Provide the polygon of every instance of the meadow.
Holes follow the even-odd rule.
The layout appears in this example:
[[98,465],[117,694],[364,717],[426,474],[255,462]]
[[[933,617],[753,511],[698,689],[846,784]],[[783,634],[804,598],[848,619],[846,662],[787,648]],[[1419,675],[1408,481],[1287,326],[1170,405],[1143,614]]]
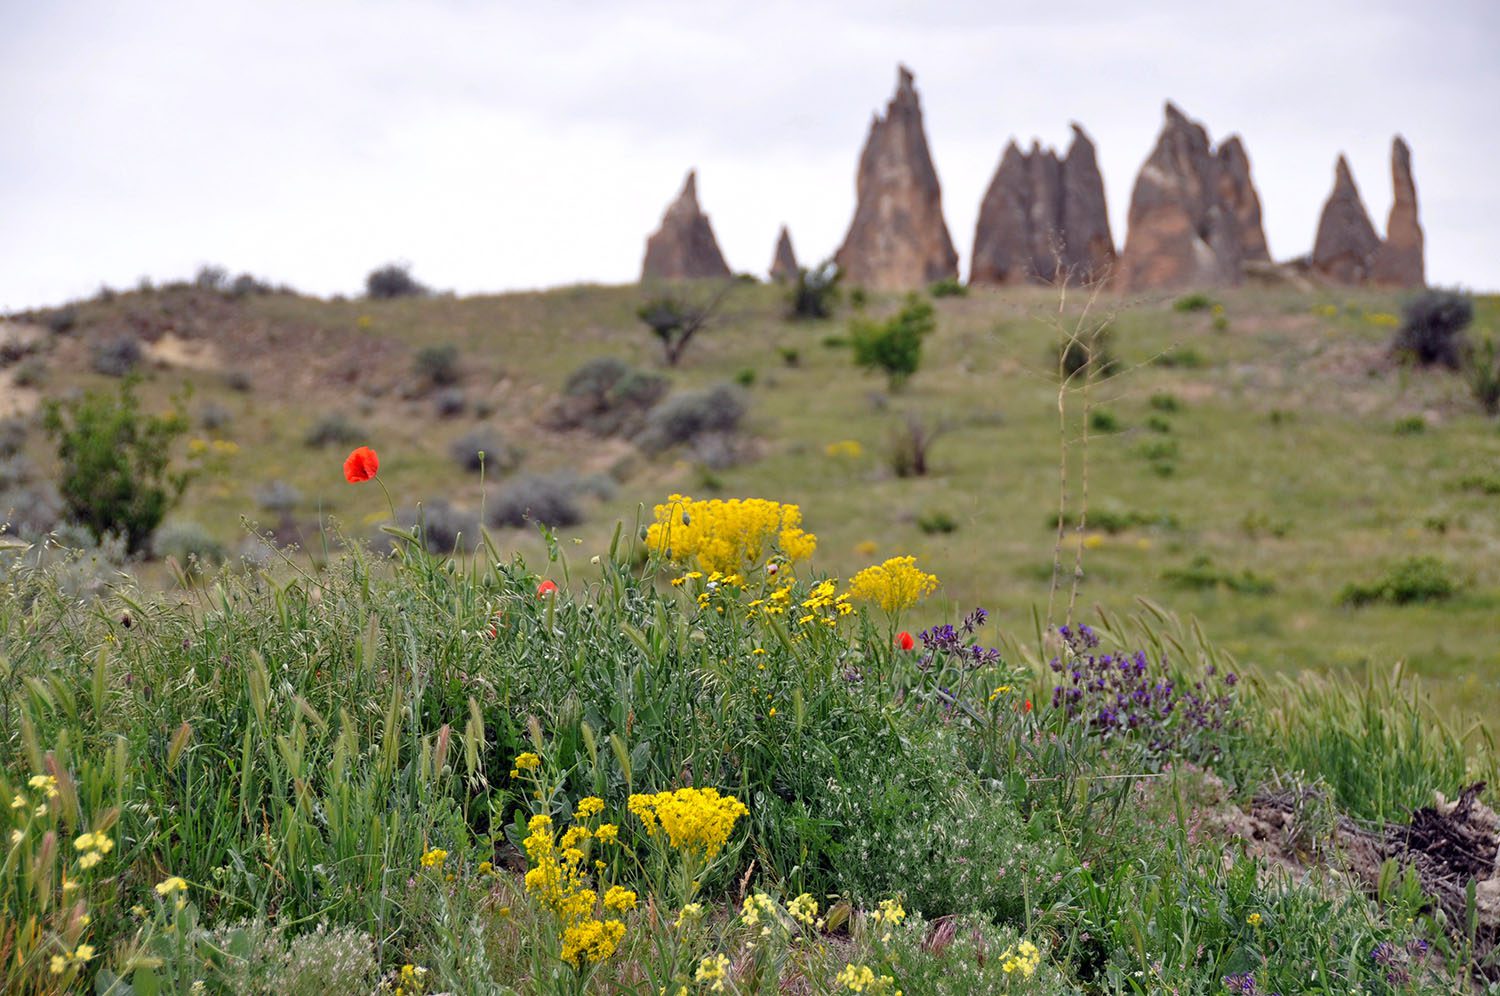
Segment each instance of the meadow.
[[[1185,312],[1168,302],[1112,304],[1116,374],[1058,402],[1055,345],[1080,305],[1038,292],[942,297],[921,369],[900,392],[851,368],[844,322],[788,323],[776,289],[745,286],[669,375],[678,391],[737,379],[750,400],[736,463],[682,449],[651,457],[618,440],[544,425],[569,371],[602,352],[651,369],[654,343],[635,319],[639,289],[581,288],[500,298],[322,302],[280,294],[189,304],[165,290],[79,305],[79,328],[48,352],[50,387],[112,385],[79,363],[89,335],[166,313],[187,345],[139,386],[152,404],[195,386],[186,406],[224,408],[197,448],[214,456],[175,514],[229,547],[259,518],[257,490],[276,479],[295,488],[304,542],[255,569],[149,565],[80,600],[74,570],[9,549],[0,608],[0,796],[8,802],[0,886],[0,979],[6,992],[189,993],[834,992],[1449,993],[1496,984],[1491,882],[1469,891],[1404,849],[1413,827],[1454,815],[1441,801],[1500,774],[1483,711],[1499,700],[1494,640],[1496,497],[1484,487],[1500,438],[1452,375],[1406,371],[1383,360],[1394,299],[1243,290]],[[448,453],[475,410],[523,451],[519,472],[568,470],[591,483],[580,525],[466,533],[451,552],[389,524],[398,505],[443,499],[472,510],[499,500],[513,472],[466,471]],[[1409,604],[1341,605],[1340,592],[1413,555],[1436,555],[1459,582],[1451,598]],[[414,349],[456,345],[466,414],[438,419],[431,390],[412,387]],[[311,424],[340,413],[381,453],[378,481],[350,484],[339,471],[348,447],[302,445]],[[885,451],[910,416],[941,429],[926,477],[896,477]],[[1062,534],[1063,584],[1052,593],[1060,461],[1092,526]]]

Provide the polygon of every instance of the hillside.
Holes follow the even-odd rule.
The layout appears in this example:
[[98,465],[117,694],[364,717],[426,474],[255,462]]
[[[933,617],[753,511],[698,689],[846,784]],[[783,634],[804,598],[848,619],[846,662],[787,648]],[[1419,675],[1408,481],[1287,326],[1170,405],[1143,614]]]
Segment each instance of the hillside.
[[[679,368],[663,370],[656,342],[634,314],[646,295],[637,287],[581,287],[492,297],[325,301],[272,292],[235,297],[185,286],[110,296],[71,306],[73,323],[0,373],[11,407],[112,381],[90,370],[96,344],[131,335],[145,346],[143,394],[156,405],[191,388],[186,404],[214,461],[170,519],[199,524],[231,553],[247,538],[242,516],[271,528],[281,515],[262,508],[267,484],[282,480],[300,496],[281,535],[320,552],[320,516],[353,535],[373,535],[388,513],[380,493],[348,488],[337,472],[346,444],[304,445],[315,423],[340,415],[382,455],[382,476],[398,505],[445,500],[476,513],[504,492],[507,474],[465,471],[449,454],[454,440],[481,427],[523,451],[517,474],[570,472],[586,520],[559,533],[597,552],[613,530],[676,491],[700,497],[754,495],[797,503],[820,541],[815,568],[842,576],[895,553],[910,553],[940,577],[949,616],[983,604],[1006,630],[1031,632],[1033,607],[1047,608],[1058,494],[1057,297],[1047,290],[978,291],[937,300],[937,330],[926,342],[922,368],[900,393],[850,363],[846,302],[831,322],[787,322],[781,289],[746,284],[730,295],[719,323],[692,341]],[[1088,529],[1080,603],[1128,611],[1140,596],[1201,621],[1206,632],[1250,667],[1279,672],[1384,669],[1404,659],[1446,709],[1493,715],[1500,709],[1500,648],[1486,638],[1500,605],[1500,434],[1453,374],[1401,370],[1384,353],[1400,303],[1393,294],[1246,289],[1214,295],[1222,310],[1177,311],[1171,299],[1107,300],[1119,370],[1089,391],[1095,420],[1087,451]],[[547,415],[571,370],[600,355],[668,375],[674,392],[751,377],[739,464],[708,468],[687,448],[649,457],[625,440],[549,428]],[[1371,583],[1411,556],[1439,557],[1460,588],[1443,602],[1351,608],[1339,604],[1346,584]],[[890,436],[910,415],[941,429],[928,477],[897,478],[887,464]],[[463,412],[440,418],[437,388],[423,385],[412,370],[420,349],[454,345]],[[544,549],[532,529],[498,530],[496,541],[538,562]],[[1082,464],[1081,416],[1069,421],[1075,508]],[[24,450],[40,468],[52,465],[46,439],[33,427]],[[1480,298],[1476,330],[1500,327],[1500,301]],[[868,313],[891,313],[900,298],[873,296]],[[161,565],[145,564],[143,577],[169,584]],[[1070,573],[1077,536],[1069,535],[1063,560]],[[576,556],[569,570],[588,576],[588,556]],[[15,386],[21,368],[36,394]]]

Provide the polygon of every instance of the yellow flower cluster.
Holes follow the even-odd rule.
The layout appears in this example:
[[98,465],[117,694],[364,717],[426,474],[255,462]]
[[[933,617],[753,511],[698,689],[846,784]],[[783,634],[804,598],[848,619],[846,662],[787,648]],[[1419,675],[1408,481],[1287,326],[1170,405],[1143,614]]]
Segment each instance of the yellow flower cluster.
[[1031,978],[1040,964],[1041,956],[1037,947],[1028,940],[1022,940],[1017,945],[1007,948],[1001,957],[1001,966],[1006,975],[1019,971],[1024,978]]
[[836,594],[836,582],[831,579],[826,579],[814,586],[809,593],[807,598],[799,604],[805,613],[797,620],[800,625],[807,625],[816,622],[820,622],[829,627],[835,626],[839,618],[851,614],[854,610],[851,601],[852,593]]
[[79,859],[79,867],[86,870],[100,863],[103,859],[114,847],[114,841],[103,833],[90,833],[82,834],[74,840],[74,848],[82,853]]
[[420,859],[421,866],[425,868],[441,868],[446,861],[448,854],[446,850],[439,848],[433,848],[423,853]]
[[856,460],[863,455],[863,447],[858,440],[846,439],[827,444],[824,449],[826,455],[832,458],[844,458]]
[[743,900],[741,912],[741,922],[748,927],[760,926],[760,934],[766,936],[770,934],[772,925],[778,922],[776,906],[770,896],[762,892],[756,892]]
[[699,963],[694,978],[695,982],[708,984],[709,991],[718,992],[724,991],[726,978],[730,967],[730,960],[723,954],[705,956]]
[[541,758],[534,752],[525,752],[518,756],[514,762],[510,775],[513,779],[519,777],[522,771],[529,771],[538,769],[541,764]]
[[896,612],[911,606],[934,591],[939,583],[937,578],[918,569],[912,556],[889,558],[881,564],[861,570],[850,580],[850,593],[854,598],[874,603],[887,612]]
[[80,944],[70,953],[53,955],[50,960],[50,973],[56,975],[61,975],[71,966],[81,965],[93,958],[96,952],[94,947],[89,944]]
[[[581,823],[570,827],[558,838],[550,816],[537,813],[528,823],[529,836],[522,842],[531,866],[524,877],[525,889],[553,913],[562,928],[562,958],[576,969],[605,960],[613,954],[625,933],[625,923],[615,919],[603,919],[595,915],[598,893],[588,885],[586,848],[590,838],[600,836]],[[605,893],[603,904],[607,911],[623,913],[635,908],[637,897],[633,891],[612,885]],[[579,802],[577,812],[596,815],[603,810],[602,800],[589,797]]]
[[654,509],[656,520],[647,530],[647,548],[680,564],[696,563],[700,569],[731,574],[757,565],[775,549],[786,559],[793,562],[810,558],[816,547],[816,536],[801,529],[801,512],[799,506],[762,499],[697,500],[676,493]]
[[425,967],[414,965],[409,963],[402,966],[396,977],[394,991],[394,996],[419,996],[426,991],[425,982],[428,971]]
[[788,913],[796,920],[806,926],[816,929],[821,927],[822,923],[818,918],[818,904],[809,894],[803,893],[794,898],[787,906]]
[[846,963],[846,967],[837,974],[835,981],[836,986],[858,993],[884,994],[889,992],[895,996],[902,996],[901,990],[895,988],[893,977],[886,975],[876,976],[873,970],[864,965],[858,966]]
[[654,836],[660,831],[665,831],[672,848],[681,852],[698,855],[705,861],[712,860],[725,845],[739,817],[748,815],[748,809],[733,796],[721,796],[715,788],[687,788],[650,795],[634,794],[628,799],[628,808],[644,825],[649,835]]
[[877,925],[883,927],[881,938],[882,943],[888,943],[892,935],[892,928],[903,922],[907,914],[899,899],[888,899],[881,902],[878,909],[871,916],[872,921]]

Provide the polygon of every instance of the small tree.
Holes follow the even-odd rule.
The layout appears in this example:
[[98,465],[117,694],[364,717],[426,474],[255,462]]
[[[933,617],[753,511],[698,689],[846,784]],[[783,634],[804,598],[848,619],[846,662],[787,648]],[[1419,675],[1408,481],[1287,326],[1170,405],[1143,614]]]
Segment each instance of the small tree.
[[932,303],[915,294],[907,296],[905,305],[896,315],[881,323],[861,318],[852,321],[850,327],[855,363],[862,367],[883,371],[887,376],[891,390],[898,390],[920,366],[922,340],[936,328]]
[[366,279],[366,292],[368,297],[374,299],[391,299],[410,296],[424,296],[429,293],[429,289],[410,275],[410,264],[391,263],[370,272]]
[[1431,290],[1419,294],[1404,305],[1402,324],[1391,347],[1398,355],[1422,366],[1444,365],[1454,370],[1461,369],[1467,346],[1463,332],[1473,319],[1474,312],[1472,300],[1462,293],[1438,290]]
[[838,299],[838,284],[842,274],[837,265],[830,260],[812,269],[799,269],[796,281],[789,293],[789,318],[796,320],[820,320],[830,318]]
[[652,298],[638,308],[637,316],[661,342],[664,360],[669,367],[677,366],[683,353],[694,336],[714,324],[724,303],[735,284],[733,280],[726,280],[716,285],[711,295],[703,300],[694,300],[687,296],[669,293]]
[[188,429],[188,420],[178,408],[164,415],[142,415],[130,380],[122,384],[118,395],[91,392],[75,400],[48,403],[43,424],[50,437],[55,438],[62,467],[60,491],[70,516],[88,528],[98,540],[111,533],[124,536],[129,553],[142,552],[169,509],[179,500],[189,478],[188,471],[173,471],[169,454],[172,443]]

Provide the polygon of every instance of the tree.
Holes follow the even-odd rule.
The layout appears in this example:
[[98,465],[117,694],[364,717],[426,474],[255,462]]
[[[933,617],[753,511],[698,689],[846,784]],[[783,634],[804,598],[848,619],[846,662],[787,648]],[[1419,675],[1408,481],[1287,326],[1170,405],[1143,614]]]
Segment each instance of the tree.
[[856,318],[850,325],[855,364],[862,367],[879,370],[886,373],[891,390],[898,390],[920,366],[922,339],[935,329],[934,309],[930,303],[918,295],[910,294],[903,307],[897,314],[882,322]]
[[662,344],[664,360],[669,367],[677,366],[685,349],[694,336],[715,322],[724,303],[735,285],[731,279],[715,285],[711,295],[704,299],[696,300],[683,293],[668,293],[652,298],[638,308],[637,317],[649,327]]
[[178,407],[163,415],[142,414],[130,379],[121,385],[118,396],[103,392],[90,392],[75,400],[48,403],[43,424],[49,436],[56,440],[63,471],[59,489],[70,516],[88,528],[98,540],[111,533],[122,535],[131,554],[145,549],[151,536],[170,508],[178,501],[190,478],[187,471],[173,471],[169,453],[172,443],[188,429],[188,421]]
[[788,296],[789,306],[789,318],[796,320],[819,320],[831,317],[838,298],[838,283],[843,273],[831,259],[812,269],[802,268],[798,270],[796,281]]

